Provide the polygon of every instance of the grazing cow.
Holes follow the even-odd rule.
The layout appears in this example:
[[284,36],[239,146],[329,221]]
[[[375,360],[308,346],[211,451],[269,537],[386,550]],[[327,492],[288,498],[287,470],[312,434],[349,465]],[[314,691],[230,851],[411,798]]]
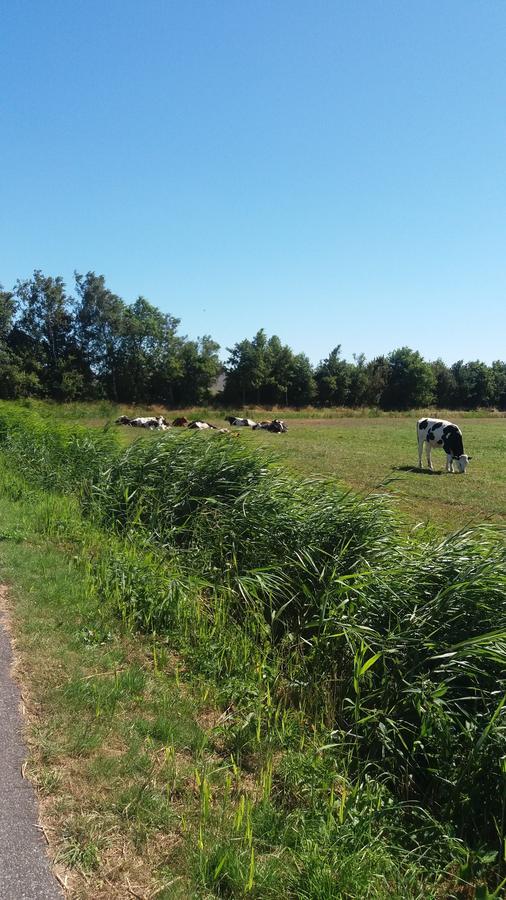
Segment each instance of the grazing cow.
[[171,425],[174,427],[185,427],[189,425],[189,421],[185,416],[181,417],[175,418]]
[[240,418],[232,416],[226,417],[226,421],[228,421],[231,426],[240,427],[250,427],[254,428],[256,424],[253,420],[246,418]]
[[458,426],[447,421],[430,418],[422,418],[417,423],[417,429],[419,468],[422,468],[422,449],[425,441],[428,467],[432,471],[431,451],[435,447],[440,447],[446,452],[446,472],[453,472],[453,464],[456,463],[458,472],[465,473],[468,462],[472,458],[464,453],[462,433]]
[[189,423],[188,428],[191,429],[197,429],[201,430],[208,429],[216,429],[216,426],[206,422],[197,420]]

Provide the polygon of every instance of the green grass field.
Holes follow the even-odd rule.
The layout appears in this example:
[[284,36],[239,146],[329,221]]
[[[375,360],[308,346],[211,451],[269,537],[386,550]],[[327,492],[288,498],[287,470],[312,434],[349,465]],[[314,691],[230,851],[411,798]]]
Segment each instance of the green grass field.
[[[434,473],[417,470],[416,419],[427,411],[415,411],[409,414],[374,414],[367,410],[311,410],[297,412],[281,410],[269,413],[250,410],[244,413],[258,419],[275,415],[288,420],[289,432],[284,435],[238,429],[240,440],[274,451],[292,471],[309,477],[320,476],[334,478],[360,492],[387,491],[409,523],[431,523],[446,530],[454,530],[471,523],[504,522],[506,515],[506,470],[503,465],[506,454],[506,416],[500,414],[439,411],[430,413],[456,422],[462,427],[466,452],[473,457],[466,475],[446,475],[443,451],[433,452]],[[106,403],[59,406],[53,404],[42,407],[47,415],[96,428],[104,426],[122,412],[131,413],[131,408],[117,407]],[[191,418],[201,418],[221,426],[226,425],[224,412],[210,409],[178,411],[168,411],[159,407],[168,420],[182,413]],[[122,440],[126,443],[149,437],[154,433],[116,426]],[[207,435],[197,434],[196,439],[207,439]],[[137,409],[134,414],[142,414],[145,410]]]
[[373,418],[337,418],[333,420],[301,420],[290,423],[290,431],[284,436],[255,431],[244,438],[266,447],[275,447],[280,456],[292,470],[303,474],[335,477],[349,486],[362,492],[385,490],[394,495],[402,512],[412,521],[432,523],[456,530],[465,524],[489,521],[502,522],[506,515],[506,473],[503,462],[506,457],[506,419],[496,418],[465,419],[460,422],[463,431],[466,451],[473,457],[466,476],[445,474],[445,453],[438,451],[433,453],[434,472],[419,471],[415,430],[415,419],[380,417]]

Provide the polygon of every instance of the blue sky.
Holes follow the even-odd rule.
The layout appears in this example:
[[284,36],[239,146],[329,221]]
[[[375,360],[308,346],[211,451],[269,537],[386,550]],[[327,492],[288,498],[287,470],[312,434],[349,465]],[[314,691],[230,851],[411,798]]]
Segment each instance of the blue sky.
[[1,82],[0,281],[8,288],[37,268],[71,282],[74,269],[105,274],[109,287],[131,302],[140,294],[182,319],[181,331],[193,337],[209,332],[224,348],[263,327],[317,362],[340,342],[345,356],[364,351],[368,358],[406,344],[434,359],[505,359],[506,229],[506,3],[493,0],[407,2],[403,0],[306,0],[136,0],[18,0],[3,5],[0,35]]

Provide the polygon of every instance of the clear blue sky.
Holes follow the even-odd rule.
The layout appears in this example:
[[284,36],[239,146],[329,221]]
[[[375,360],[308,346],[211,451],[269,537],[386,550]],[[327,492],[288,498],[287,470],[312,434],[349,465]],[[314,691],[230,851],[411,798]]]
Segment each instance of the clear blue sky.
[[8,288],[37,268],[72,282],[73,270],[103,273],[110,287],[130,302],[140,294],[182,319],[181,331],[193,337],[209,332],[224,348],[263,327],[317,361],[339,342],[346,357],[363,350],[369,358],[407,343],[429,358],[490,360],[506,357],[506,2],[495,0],[345,0],[135,0],[16,0],[3,4],[0,34],[1,84],[1,164],[0,281]]

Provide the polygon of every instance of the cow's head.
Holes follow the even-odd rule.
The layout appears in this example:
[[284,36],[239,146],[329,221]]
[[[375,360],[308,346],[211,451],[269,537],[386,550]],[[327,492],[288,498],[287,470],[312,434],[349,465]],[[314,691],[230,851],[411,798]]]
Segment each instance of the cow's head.
[[472,458],[472,457],[465,454],[461,454],[455,461],[457,465],[459,472],[465,474],[468,463]]

